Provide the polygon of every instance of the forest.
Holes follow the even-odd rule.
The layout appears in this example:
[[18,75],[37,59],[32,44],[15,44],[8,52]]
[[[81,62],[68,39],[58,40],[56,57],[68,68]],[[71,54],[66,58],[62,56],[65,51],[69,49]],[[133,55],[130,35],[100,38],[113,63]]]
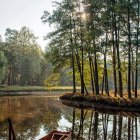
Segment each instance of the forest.
[[19,30],[7,28],[5,32],[5,40],[0,39],[0,85],[35,85],[42,86],[40,85],[51,86],[58,85],[69,86],[73,85],[73,93],[77,93],[77,86],[80,86],[81,91],[79,92],[83,95],[88,95],[90,91],[96,95],[105,93],[106,95],[110,96],[110,92],[114,92],[114,96],[124,97],[124,91],[127,91],[128,97],[130,100],[132,97],[132,93],[135,93],[135,98],[137,98],[140,81],[140,48],[139,50],[140,42],[139,32],[140,26],[139,22],[140,20],[140,15],[139,0],[126,0],[122,2],[121,0],[110,0],[106,1],[98,0],[63,0],[60,2],[52,2],[55,8],[52,13],[45,11],[41,18],[43,23],[47,23],[54,28],[44,39],[50,41],[45,51],[42,51],[40,45],[36,42],[37,38],[29,28],[24,26]]
[[[49,82],[52,83],[56,81],[55,85],[59,83],[63,85],[64,84],[70,83],[70,80],[66,83],[63,76],[60,77],[58,74],[54,74],[53,71],[52,65],[47,60],[45,55],[45,51],[42,50],[40,45],[37,42],[37,38],[31,30],[27,27],[24,26],[19,30],[7,28],[5,32],[5,41],[3,41],[1,36],[0,43],[0,85],[6,85],[11,86],[9,85],[15,86],[13,85],[30,86],[40,86],[45,85]],[[64,73],[65,77],[68,75]]]
[[137,98],[139,81],[140,59],[140,52],[139,48],[140,44],[139,30],[140,26],[139,22],[140,20],[140,15],[139,0],[127,0],[123,1],[119,0],[110,0],[106,1],[98,0],[63,0],[60,2],[54,2],[55,10],[51,13],[44,11],[44,15],[42,16],[42,20],[44,23],[48,23],[54,27],[54,31],[50,32],[45,38],[51,40],[46,54],[49,56],[49,59],[56,69],[65,68],[69,65],[70,66],[73,79],[73,93],[76,93],[76,86],[78,83],[81,87],[81,95],[89,95],[89,86],[92,92],[96,95],[105,93],[108,97],[110,95],[110,91],[113,91],[114,96],[118,96],[123,97],[126,90],[127,92],[127,96],[130,100],[132,97],[132,92],[135,93],[133,97]]
[[44,55],[42,51],[36,41],[37,38],[36,37],[30,30],[30,29],[26,27],[22,27],[21,30],[19,30],[7,28],[5,32],[5,41],[0,40],[0,72],[1,78],[0,80],[1,84],[14,85],[18,85],[16,84],[23,85],[40,85],[42,84],[42,80],[44,76],[45,72],[45,62]]
[[[53,131],[51,140],[55,134],[53,130],[60,130],[62,137],[66,136],[66,130],[73,140],[92,139],[116,140],[127,139],[129,140],[134,139],[138,140],[140,137],[139,129],[140,129],[140,44],[140,0],[57,0],[52,2],[53,11],[49,11],[49,8],[43,11],[39,19],[46,28],[44,38],[47,42],[44,51],[38,42],[38,38],[30,28],[24,25],[20,28],[14,29],[7,27],[4,35],[0,33],[0,123],[0,139],[16,139],[35,139],[46,138]],[[7,120],[11,120],[9,123],[9,129]],[[43,1],[39,1],[41,4]]]

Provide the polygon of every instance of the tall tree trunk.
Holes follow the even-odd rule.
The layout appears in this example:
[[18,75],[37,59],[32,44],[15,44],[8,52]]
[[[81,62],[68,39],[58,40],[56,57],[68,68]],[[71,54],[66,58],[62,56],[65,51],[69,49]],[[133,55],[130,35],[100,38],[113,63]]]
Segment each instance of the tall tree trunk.
[[[82,80],[82,68],[81,68],[81,64],[80,64],[80,56],[79,55],[78,49],[76,47],[75,56],[76,56],[76,62],[77,62],[78,70],[79,70],[79,74],[80,74],[80,80],[81,80],[81,91],[83,91],[83,87],[84,85],[82,85],[83,83],[82,82],[84,81]],[[76,45],[77,44],[77,36],[76,35],[74,36],[74,43]],[[73,20],[74,21],[74,31],[76,33],[75,21]],[[81,93],[82,93],[82,92]]]
[[81,75],[80,73],[81,79],[81,94],[84,94],[84,55],[83,42],[83,36],[82,27],[82,23],[81,19],[82,21],[81,8],[81,2],[82,1],[78,0],[78,7],[79,5],[78,9],[79,7],[80,19],[79,23],[80,25],[80,43],[81,57],[81,65],[80,63],[81,67]]
[[92,62],[93,63],[89,52],[89,61],[90,71],[91,83],[92,91],[94,94],[94,86],[93,73],[94,75],[93,70],[93,66]]
[[105,77],[104,75],[105,75],[103,71],[102,83],[102,87],[101,92],[102,96],[104,92],[104,83],[105,79],[104,81]]
[[82,59],[81,57],[82,61],[81,59],[82,63],[81,66],[82,64],[81,69],[81,94],[84,94],[84,65],[83,52],[83,44],[82,46],[82,51],[81,49],[82,53]]
[[[93,68],[94,70],[93,62],[91,56],[91,40],[89,36],[88,35],[87,43],[88,51],[88,56],[90,69],[90,73],[91,85],[93,95],[95,91],[94,84],[94,79],[93,78],[94,72]],[[90,33],[90,31],[89,26],[86,25],[86,26],[88,33],[89,35]]]
[[130,6],[130,0],[128,0],[128,7],[127,5],[128,9],[128,13],[127,17],[128,15],[127,20],[128,35],[128,81],[127,88],[128,94],[128,98],[131,99],[131,38],[130,23],[130,9],[129,4]]
[[[117,57],[118,71],[118,78],[119,92],[120,97],[123,97],[123,91],[122,78],[121,69],[120,54],[120,50],[119,47],[120,49],[119,42],[119,26],[117,30],[117,21],[118,23],[120,22],[115,20],[118,20],[116,18],[116,14],[114,10],[114,23],[113,23],[115,35],[115,44],[117,53]],[[116,2],[117,1],[113,0],[113,4],[114,8],[116,4]]]
[[105,79],[105,90],[107,95],[109,96],[109,91],[108,82],[108,78],[107,67],[106,60],[107,46],[107,31],[106,34],[106,42],[104,56],[104,65]]
[[73,77],[73,93],[76,93],[76,83],[75,78],[76,80],[75,75],[75,64],[74,55],[74,51],[73,47],[74,45],[72,35],[72,20],[70,16],[70,35],[71,33],[70,42],[71,49],[72,57],[72,63]]
[[84,94],[84,54],[83,43],[82,30],[81,31],[81,38],[80,36],[81,42],[81,52],[82,56],[81,57],[81,94]]
[[94,77],[95,85],[96,95],[100,94],[99,93],[99,87],[98,76],[98,72],[97,59],[97,55],[95,51],[94,56],[94,60],[95,70]]
[[99,93],[99,88],[98,75],[98,70],[97,57],[97,53],[95,41],[95,36],[93,39],[94,55],[94,77],[95,87],[96,95],[100,94]]
[[76,93],[76,84],[75,71],[75,65],[74,54],[73,45],[72,47],[72,63],[73,75],[73,93]]
[[[81,76],[82,78],[81,73],[81,67],[80,62],[79,53],[77,49],[76,50],[76,54],[75,52],[77,63],[77,64],[80,76],[80,80],[82,80],[82,79]],[[83,80],[83,86],[85,90],[87,95],[88,95],[88,92],[85,84]],[[82,92],[81,91],[81,93],[82,93]]]
[[117,34],[118,37],[115,39],[117,39],[116,43],[117,41],[117,52],[118,66],[118,71],[119,83],[118,81],[119,85],[118,83],[119,87],[119,91],[120,97],[123,97],[123,88],[122,77],[121,66],[120,55],[120,51],[119,47],[120,49],[119,44],[119,29],[118,30],[118,36]]
[[132,90],[134,93],[134,58],[133,54],[134,56],[133,52],[134,51],[131,52],[132,56],[132,62],[131,71],[131,75],[132,81],[131,79]]
[[137,25],[137,35],[136,40],[137,38],[136,45],[136,65],[135,68],[136,66],[135,70],[136,68],[135,73],[135,98],[137,98],[137,92],[138,78],[138,52],[139,48],[138,50],[139,46],[139,28],[140,14],[139,10],[140,8],[140,1],[138,0],[137,0],[138,6],[138,10],[137,11],[138,17],[137,15],[138,19],[137,22],[138,20]]
[[117,82],[116,69],[116,51],[114,39],[114,26],[112,30],[112,34],[113,48],[113,54],[112,59],[113,69],[113,73],[114,87],[114,95],[116,98],[117,94]]

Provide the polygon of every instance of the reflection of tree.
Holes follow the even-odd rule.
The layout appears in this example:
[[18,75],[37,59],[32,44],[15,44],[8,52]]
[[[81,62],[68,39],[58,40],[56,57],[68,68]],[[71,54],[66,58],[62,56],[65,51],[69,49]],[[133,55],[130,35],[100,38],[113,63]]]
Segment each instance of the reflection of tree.
[[38,122],[38,118],[34,118],[36,117],[32,118],[26,119],[21,122],[17,124],[18,123],[14,122],[15,125],[16,123],[15,128],[17,136],[17,139],[20,140],[34,139],[36,136],[37,135],[39,134],[39,129],[41,126],[41,122]]
[[108,123],[109,119],[108,121],[109,117],[109,114],[102,114],[103,125],[103,129],[104,133],[103,132],[104,136],[104,140],[108,139],[107,138],[107,133],[108,127]]
[[135,139],[137,140],[138,138],[138,134],[137,131],[138,133],[137,128],[137,118],[135,118]]
[[131,133],[130,135],[131,127],[131,118],[128,118],[128,140],[132,139],[131,138]]
[[72,140],[74,139],[74,135],[75,123],[75,108],[73,108],[73,115],[72,128]]
[[98,126],[98,114],[99,116],[98,112],[95,112],[94,115],[94,121],[93,128],[94,140],[98,139],[97,138]]
[[51,111],[47,111],[44,115],[43,114],[42,121],[44,125],[43,128],[44,126],[44,130],[46,130],[46,132],[56,129],[58,126],[58,121],[59,121],[61,117],[61,113],[58,109],[57,111],[55,110],[49,110]]
[[8,129],[8,126],[5,125],[5,121],[1,122],[0,123],[0,139],[4,140],[7,136],[8,132],[7,134],[8,130],[7,132]]
[[83,109],[79,110],[78,109],[74,109],[73,112],[73,121],[72,132],[74,133],[72,136],[72,140],[102,140],[100,139],[107,140],[127,140],[125,139],[132,140],[138,140],[138,139],[140,136],[139,132],[138,134],[138,129],[140,128],[140,124],[137,118],[138,117],[132,116],[130,117],[129,115],[128,118],[126,114],[126,116],[117,115],[113,115],[106,113],[100,113],[96,111],[88,111]]
[[88,138],[89,140],[91,137],[91,131],[93,119],[93,112],[92,110],[90,121],[89,131]]
[[18,140],[26,140],[31,139],[29,140],[35,139],[35,137],[39,135],[40,129],[41,128],[43,127],[46,131],[47,132],[58,127],[58,122],[61,118],[62,111],[67,110],[68,110],[66,106],[64,106],[58,101],[51,98],[42,97],[36,96],[38,97],[28,96],[26,97],[4,97],[0,98],[0,105],[1,103],[0,110],[0,139],[6,139],[8,130],[8,126],[7,119],[8,118],[10,117],[13,123],[14,128],[16,132],[16,136]]
[[112,136],[112,140],[116,140],[116,133],[117,123],[116,119],[117,121],[116,115],[113,115],[113,125]]
[[[40,128],[44,128],[47,134],[51,130],[59,128],[58,124],[63,116],[67,121],[72,123],[72,140],[124,140],[129,139],[134,140],[138,140],[140,136],[140,131],[139,133],[140,125],[140,119],[137,113],[137,116],[133,116],[133,113],[127,113],[123,112],[124,116],[115,114],[112,115],[108,113],[100,113],[94,110],[78,109],[74,108],[72,113],[66,106],[62,106],[60,102],[51,98],[39,97],[33,97],[27,96],[29,97],[8,97],[0,98],[0,139],[6,140],[8,127],[7,118],[11,117],[13,124],[14,128],[16,131],[17,139],[20,140],[28,140],[28,139],[32,140],[36,138],[39,134]],[[70,128],[67,127],[66,130],[70,131]]]
[[119,116],[118,123],[118,140],[121,140],[121,138],[122,132],[121,134],[122,130],[122,121],[123,117]]

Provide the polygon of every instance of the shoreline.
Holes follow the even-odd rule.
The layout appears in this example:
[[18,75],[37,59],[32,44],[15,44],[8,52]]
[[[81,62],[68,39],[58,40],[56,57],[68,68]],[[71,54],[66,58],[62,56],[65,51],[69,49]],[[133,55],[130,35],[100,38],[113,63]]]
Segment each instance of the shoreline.
[[101,110],[116,111],[139,112],[140,112],[140,99],[136,99],[128,100],[124,98],[123,99],[121,98],[116,98],[116,99],[108,97],[102,97],[98,95],[98,96],[89,97],[87,96],[81,96],[70,93],[69,94],[65,94],[61,96],[60,97],[61,102],[65,104],[66,105],[73,107],[82,108],[92,108],[96,110]]
[[78,101],[68,100],[62,99],[64,100],[61,100],[62,103],[68,106],[74,107],[82,109],[82,108],[85,109],[91,109],[100,110],[104,110],[105,112],[109,111],[116,112],[122,111],[129,112],[139,112],[140,114],[140,109],[134,108],[118,107],[120,106],[116,107],[113,107],[102,104],[94,103],[92,104],[88,102],[82,102]]
[[56,95],[60,94],[59,95],[63,94],[67,92],[71,92],[71,88],[69,87],[62,87],[58,86],[49,88],[44,86],[1,86],[0,89],[0,96],[20,96],[24,95],[22,96],[26,95],[24,96],[29,95],[47,95],[47,94],[51,95],[58,94]]
[[62,91],[12,91],[14,92],[9,91],[1,92],[0,90],[0,97],[8,96],[12,96],[10,97],[15,96],[50,96],[51,97],[56,96],[60,97],[61,96],[66,92]]

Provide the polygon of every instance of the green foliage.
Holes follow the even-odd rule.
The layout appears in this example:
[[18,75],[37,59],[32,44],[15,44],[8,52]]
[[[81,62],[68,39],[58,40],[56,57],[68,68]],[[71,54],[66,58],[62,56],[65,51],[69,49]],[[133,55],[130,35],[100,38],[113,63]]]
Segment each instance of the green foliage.
[[40,85],[43,83],[43,79],[45,71],[45,67],[41,66],[43,65],[42,61],[44,61],[44,55],[42,51],[36,41],[37,37],[34,35],[30,29],[26,27],[23,27],[19,30],[17,30],[8,28],[5,33],[6,42],[4,42],[2,49],[4,52],[8,62],[7,68],[8,72],[6,74],[7,80],[9,85],[19,84],[24,85]]
[[[67,1],[63,0],[60,2],[55,2],[55,7],[56,7],[52,13],[45,11],[42,17],[43,23],[48,23],[54,27],[54,30],[47,35],[45,39],[51,39],[46,53],[46,57],[52,64],[55,71],[61,71],[66,65],[71,68],[72,72],[70,72],[73,77],[75,73],[75,83],[85,88],[85,85],[90,85],[92,79],[96,93],[99,93],[99,84],[103,84],[103,76],[105,80],[105,85],[106,89],[110,81],[116,85],[114,85],[118,90],[118,94],[122,94],[121,93],[123,89],[123,85],[129,87],[127,76],[130,77],[127,74],[130,69],[131,72],[136,70],[137,66],[136,62],[139,58],[136,51],[139,44],[139,37],[135,37],[139,35],[139,1],[124,1],[123,3],[120,1],[111,1],[93,0],[95,1],[87,0],[82,0],[74,1],[76,0]],[[131,24],[129,23],[131,20]]]
[[48,90],[49,89],[54,86],[58,86],[60,81],[60,74],[58,73],[54,73],[50,75],[49,75],[45,81],[44,79],[44,82],[45,88],[46,86]]
[[[14,92],[24,92],[37,91],[47,91],[45,87],[43,86],[19,86],[16,85],[12,86],[4,86],[0,87],[0,91],[4,91],[13,92],[16,94],[14,95],[18,95]],[[4,92],[3,96],[5,94]]]
[[2,81],[5,77],[5,67],[7,63],[7,60],[3,52],[1,50],[0,53],[0,85]]
[[0,52],[0,68],[2,68],[6,65],[7,61],[7,60],[3,52],[1,50]]

